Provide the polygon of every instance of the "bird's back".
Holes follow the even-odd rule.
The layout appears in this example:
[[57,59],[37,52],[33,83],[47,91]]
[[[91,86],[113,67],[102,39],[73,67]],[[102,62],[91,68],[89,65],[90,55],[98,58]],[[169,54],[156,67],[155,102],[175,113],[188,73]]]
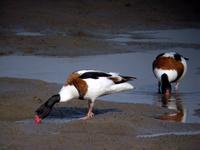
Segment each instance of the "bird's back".
[[167,74],[168,77],[170,82],[175,82],[181,79],[185,74],[187,69],[187,65],[185,59],[180,55],[179,54],[170,52],[171,53],[164,53],[157,56],[153,63],[153,71],[155,75],[158,80],[161,80],[161,77],[164,73]]
[[87,91],[85,95],[85,98],[88,99],[95,99],[100,96],[110,94],[127,90],[133,89],[133,86],[126,81],[130,81],[130,80],[135,77],[121,76],[117,73],[110,73],[94,70],[82,70],[84,71],[79,71],[76,73],[80,73],[80,77],[79,78],[86,82],[87,86]]

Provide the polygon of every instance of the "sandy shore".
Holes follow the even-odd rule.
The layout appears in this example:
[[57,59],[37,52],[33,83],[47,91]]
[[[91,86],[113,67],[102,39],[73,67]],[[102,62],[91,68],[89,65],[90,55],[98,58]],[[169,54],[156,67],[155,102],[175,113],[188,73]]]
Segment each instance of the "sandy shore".
[[[140,149],[153,149],[157,150],[162,149],[198,149],[200,137],[199,133],[200,129],[199,124],[184,124],[175,122],[163,121],[155,118],[168,112],[169,110],[148,105],[140,104],[131,104],[121,103],[105,102],[99,99],[95,104],[95,118],[86,121],[76,120],[68,122],[54,122],[44,123],[40,125],[34,125],[33,118],[35,109],[50,96],[59,90],[60,85],[47,83],[42,81],[35,80],[8,78],[1,78],[0,81],[1,86],[0,91],[0,127],[1,131],[0,138],[0,149],[36,149],[40,150],[55,149],[96,149],[110,149],[108,150],[124,149],[135,150]],[[62,119],[65,115],[69,117],[80,112],[83,114],[87,111],[87,101],[74,100],[73,101],[56,105],[50,116],[54,117],[54,119],[58,118]]]

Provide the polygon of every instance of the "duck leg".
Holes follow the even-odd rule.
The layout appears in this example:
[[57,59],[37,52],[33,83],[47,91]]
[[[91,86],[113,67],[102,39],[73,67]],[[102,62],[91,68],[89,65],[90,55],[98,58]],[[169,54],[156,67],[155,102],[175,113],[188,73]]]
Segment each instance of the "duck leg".
[[82,118],[80,118],[84,120],[91,119],[94,115],[94,113],[92,111],[94,106],[94,102],[90,100],[88,102],[88,112],[86,116]]
[[179,82],[176,82],[175,85],[175,90],[178,91],[179,86]]
[[94,106],[94,102],[93,102],[89,100],[88,103],[88,111],[87,115],[90,119],[91,118],[95,115],[94,114],[92,111]]

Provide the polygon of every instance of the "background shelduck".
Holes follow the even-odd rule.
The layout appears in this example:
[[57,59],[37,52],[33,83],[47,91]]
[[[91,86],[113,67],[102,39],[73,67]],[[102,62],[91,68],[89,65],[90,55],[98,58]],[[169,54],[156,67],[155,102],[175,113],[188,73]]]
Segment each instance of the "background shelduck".
[[167,95],[171,93],[171,83],[175,82],[175,89],[178,90],[179,81],[183,78],[187,70],[187,65],[186,60],[188,60],[188,58],[184,57],[181,55],[175,52],[167,52],[165,53],[159,54],[153,62],[153,72],[155,76],[158,80],[158,89],[159,93],[161,93]]
[[134,87],[130,84],[126,82],[129,81],[133,79],[135,79],[135,77],[126,76],[122,76],[117,73],[108,73],[96,70],[79,70],[81,71],[74,72],[69,76],[65,84],[61,89],[58,94],[54,95],[48,99],[45,103],[40,106],[36,111],[35,119],[35,123],[40,123],[43,118],[47,117],[55,103],[62,102],[66,102],[75,98],[83,99],[87,99],[88,101],[88,112],[86,116],[82,119],[88,119],[93,117],[94,115],[92,111],[96,98],[100,96],[114,93],[133,89]]

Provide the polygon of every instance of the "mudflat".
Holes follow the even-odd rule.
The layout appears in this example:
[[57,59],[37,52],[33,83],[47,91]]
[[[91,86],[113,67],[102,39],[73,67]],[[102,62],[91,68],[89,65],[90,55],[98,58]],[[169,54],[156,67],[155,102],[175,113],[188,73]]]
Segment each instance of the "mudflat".
[[[170,1],[150,0],[136,0],[132,1],[124,0],[119,0],[115,1],[109,0],[99,0],[95,1],[87,0],[82,1],[78,0],[68,1],[62,0],[56,1],[50,0],[45,0],[41,1],[37,0],[23,0],[19,1],[5,0],[0,1],[1,12],[0,35],[0,55],[18,54],[62,56],[78,56],[87,55],[106,54],[130,52],[145,49],[145,50],[162,48],[177,47],[180,45],[172,43],[156,43],[152,42],[148,43],[134,42],[130,45],[126,46],[121,45],[116,45],[104,40],[109,39],[118,34],[122,35],[137,30],[177,29],[184,28],[200,28],[200,8],[198,4],[195,0],[188,1],[178,0]],[[140,39],[145,37],[136,34],[132,36]],[[185,48],[191,45],[189,44],[184,44]],[[199,44],[193,46],[200,48]]]

